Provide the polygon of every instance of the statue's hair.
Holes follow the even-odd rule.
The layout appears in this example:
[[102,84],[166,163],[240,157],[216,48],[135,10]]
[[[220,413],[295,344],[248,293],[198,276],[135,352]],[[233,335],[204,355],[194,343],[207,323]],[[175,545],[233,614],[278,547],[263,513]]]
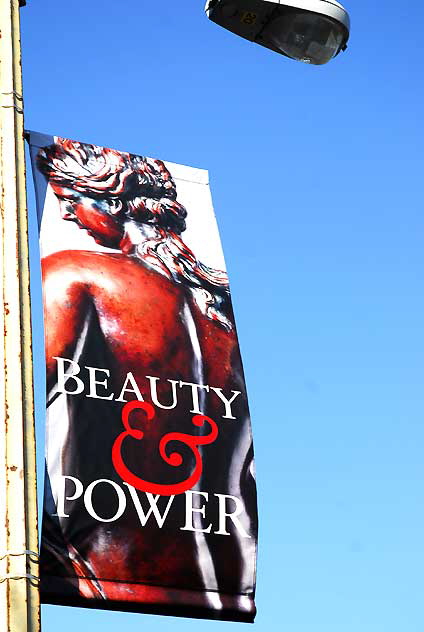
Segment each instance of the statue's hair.
[[39,150],[37,158],[37,166],[52,186],[70,189],[82,195],[97,199],[118,200],[119,204],[114,206],[113,214],[116,220],[122,221],[123,229],[127,223],[148,224],[156,227],[155,235],[136,246],[136,254],[147,265],[177,283],[183,284],[189,289],[202,312],[210,319],[218,322],[228,330],[232,328],[228,280],[226,273],[209,267],[200,262],[179,236],[185,230],[187,211],[177,200],[176,185],[169,171],[162,161],[61,138],[57,138],[55,143]]
[[122,205],[121,220],[125,221],[125,216],[137,222],[154,224],[179,234],[185,230],[186,209],[176,201],[177,194],[174,180],[162,161],[61,138],[57,138],[55,143],[40,150],[37,157],[37,166],[51,184],[58,187],[69,188],[80,194],[95,198],[112,198],[119,199]]

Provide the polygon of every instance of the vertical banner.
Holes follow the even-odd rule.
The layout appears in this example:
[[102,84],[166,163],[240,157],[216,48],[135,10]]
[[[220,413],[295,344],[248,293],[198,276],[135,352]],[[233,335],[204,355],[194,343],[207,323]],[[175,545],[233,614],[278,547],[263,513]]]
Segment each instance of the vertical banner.
[[46,478],[41,553],[41,598],[47,603],[253,622],[256,557],[257,517],[252,442],[247,397],[226,272],[210,196],[207,171],[60,138],[29,133],[41,231],[47,384]]

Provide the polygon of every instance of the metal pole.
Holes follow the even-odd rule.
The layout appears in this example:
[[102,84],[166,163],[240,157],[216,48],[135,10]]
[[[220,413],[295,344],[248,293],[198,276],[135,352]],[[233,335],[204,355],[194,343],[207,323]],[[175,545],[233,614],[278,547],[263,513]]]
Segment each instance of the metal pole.
[[5,334],[0,349],[0,628],[1,632],[39,632],[38,549],[36,498],[35,446],[29,278],[27,210],[26,205],[24,139],[19,8],[25,4],[25,0],[0,0],[0,182],[0,294],[2,305],[0,312],[0,329]]

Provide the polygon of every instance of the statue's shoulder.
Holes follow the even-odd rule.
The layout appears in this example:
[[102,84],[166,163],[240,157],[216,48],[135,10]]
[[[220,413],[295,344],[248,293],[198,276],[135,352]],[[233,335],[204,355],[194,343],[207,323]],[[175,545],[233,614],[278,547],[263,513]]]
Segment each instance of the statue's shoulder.
[[62,250],[50,254],[41,260],[43,271],[50,272],[63,271],[72,269],[75,272],[79,270],[84,271],[92,270],[105,272],[109,269],[115,269],[124,267],[130,265],[129,257],[118,252],[114,253],[110,252],[86,250]]
[[64,250],[53,253],[42,259],[42,267],[44,280],[55,279],[60,280],[64,284],[72,284],[80,282],[85,284],[89,283],[92,288],[99,287],[131,297],[131,291],[140,297],[140,289],[144,297],[159,298],[180,301],[183,294],[182,284],[177,284],[164,274],[144,262],[137,257],[120,253],[80,250]]
[[42,258],[41,261],[43,268],[49,268],[64,267],[72,264],[75,267],[84,263],[94,262],[100,255],[105,254],[99,252],[83,250],[62,250],[50,254]]
[[107,276],[113,274],[113,271],[126,257],[118,253],[113,253],[85,250],[62,250],[50,254],[41,260],[41,264],[44,280],[48,280],[51,277],[62,276],[64,282],[87,279],[87,275],[93,275],[102,274]]

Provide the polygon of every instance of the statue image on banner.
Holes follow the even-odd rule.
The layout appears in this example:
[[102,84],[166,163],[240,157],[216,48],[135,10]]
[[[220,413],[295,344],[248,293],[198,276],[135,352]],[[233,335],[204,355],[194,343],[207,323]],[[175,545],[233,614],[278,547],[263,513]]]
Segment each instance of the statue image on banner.
[[41,562],[41,593],[43,602],[243,621],[254,621],[257,518],[252,442],[247,397],[229,289],[205,172],[153,159],[60,138],[30,134],[39,209],[43,214],[41,229],[47,388],[46,473]]

